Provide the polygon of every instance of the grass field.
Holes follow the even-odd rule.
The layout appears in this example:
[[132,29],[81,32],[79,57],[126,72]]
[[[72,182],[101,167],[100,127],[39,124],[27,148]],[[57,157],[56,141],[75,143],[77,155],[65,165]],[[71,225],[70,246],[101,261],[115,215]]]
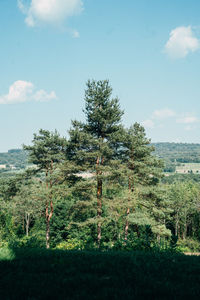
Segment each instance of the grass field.
[[192,171],[194,173],[199,173],[200,175],[200,163],[184,163],[179,166],[176,166],[176,172],[179,173],[186,173],[186,174],[191,172]]
[[12,250],[0,249],[0,299],[68,299],[72,300],[77,299],[100,299],[98,300],[110,299],[199,299],[200,295],[200,257],[169,253],[135,252],[83,252],[59,251],[35,249],[25,250]]

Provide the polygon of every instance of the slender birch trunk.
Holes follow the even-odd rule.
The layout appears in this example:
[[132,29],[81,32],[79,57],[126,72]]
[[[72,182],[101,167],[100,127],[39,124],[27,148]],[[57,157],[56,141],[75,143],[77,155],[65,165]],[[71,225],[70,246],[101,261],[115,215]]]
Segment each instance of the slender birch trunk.
[[128,231],[129,227],[128,216],[130,212],[130,208],[128,206],[126,214],[127,217],[125,227],[125,241],[127,241]]
[[103,184],[102,179],[98,178],[98,176],[102,175],[102,173],[99,169],[100,164],[103,164],[104,159],[99,157],[97,159],[96,166],[97,184],[97,216],[98,220],[97,229],[97,239],[98,247],[100,247],[101,237],[101,225],[102,207],[102,188]]
[[98,222],[97,229],[97,237],[98,245],[100,248],[101,234],[101,221],[100,221],[102,213],[102,180],[100,179],[98,179],[97,184],[97,216],[99,220]]
[[30,218],[30,213],[25,213],[26,228],[26,236],[28,237],[29,236],[29,232]]
[[131,180],[129,176],[129,185],[128,183],[129,187],[129,192],[128,207],[126,213],[126,217],[125,232],[125,241],[127,241],[128,233],[129,226],[128,217],[130,213],[130,209],[129,206],[130,200],[131,186]]
[[175,229],[175,236],[178,236],[178,230],[179,220],[178,211],[176,215]]
[[46,204],[46,248],[49,249],[50,247],[50,221],[53,214],[53,204],[51,200],[50,207],[50,214],[49,211],[49,201],[47,201]]
[[[49,189],[49,199],[46,200],[46,248],[49,249],[50,247],[50,221],[52,217],[53,213],[53,209],[52,192],[52,188],[53,184],[52,182],[52,178],[50,178],[50,182],[48,184],[48,178],[49,172],[51,176],[52,175],[53,169],[53,161],[51,161],[50,170],[48,168],[46,171],[46,187],[48,191]],[[50,203],[50,213],[49,210],[49,201]]]
[[129,176],[128,184],[129,188],[129,192],[128,207],[126,213],[126,217],[125,232],[125,241],[127,241],[129,226],[128,217],[130,213],[130,203],[131,193],[135,192],[134,191],[134,185],[133,181],[131,185],[131,177]]

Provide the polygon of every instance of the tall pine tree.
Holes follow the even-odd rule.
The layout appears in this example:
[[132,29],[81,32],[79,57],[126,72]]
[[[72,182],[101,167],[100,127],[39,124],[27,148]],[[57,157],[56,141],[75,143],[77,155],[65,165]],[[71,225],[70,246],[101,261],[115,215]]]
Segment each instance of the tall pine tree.
[[112,90],[108,80],[99,81],[89,80],[86,85],[85,98],[85,107],[84,111],[86,119],[86,123],[81,123],[76,121],[72,122],[72,127],[69,133],[70,135],[68,154],[68,158],[76,161],[82,171],[86,170],[94,176],[96,183],[97,213],[97,240],[98,246],[100,246],[101,236],[102,214],[102,207],[103,185],[104,180],[109,176],[112,171],[112,166],[115,149],[112,145],[112,139],[113,135],[117,135],[121,127],[121,118],[123,114],[122,110],[120,108],[118,98],[111,98]]
[[48,130],[39,129],[39,134],[34,134],[34,137],[32,141],[33,145],[31,146],[24,146],[24,149],[29,152],[29,162],[30,162],[37,166],[36,172],[41,172],[45,173],[44,180],[48,194],[46,201],[45,210],[46,224],[46,248],[50,248],[50,221],[53,215],[53,205],[52,192],[52,188],[54,184],[53,174],[56,168],[56,165],[64,159],[64,156],[66,144],[66,140],[63,138],[61,138],[57,131],[53,132],[49,132]]
[[131,195],[134,191],[136,186],[151,186],[157,184],[162,173],[162,162],[153,155],[154,147],[150,145],[150,140],[146,137],[145,128],[138,123],[134,123],[130,128],[126,130],[124,137],[123,148],[123,160],[126,165],[126,174],[128,181],[128,186],[129,192],[127,210],[127,217],[125,227],[125,240],[127,240],[129,226],[128,217],[130,213],[130,204],[132,196]]

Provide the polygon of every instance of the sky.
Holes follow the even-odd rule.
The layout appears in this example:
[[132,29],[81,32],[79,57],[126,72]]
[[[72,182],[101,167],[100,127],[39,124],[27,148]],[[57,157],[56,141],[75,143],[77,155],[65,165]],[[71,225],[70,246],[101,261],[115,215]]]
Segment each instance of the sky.
[[177,142],[200,143],[200,0],[172,0],[168,1],[152,0],[36,0],[0,0],[0,153],[15,148],[21,148],[23,144],[30,145],[34,134],[38,132],[40,128],[52,131],[57,129],[61,136],[66,136],[72,120],[76,119],[84,121],[84,91],[88,79],[103,80],[108,78],[113,89],[113,97],[118,97],[121,107],[124,111],[123,122],[127,128],[135,122],[139,122],[145,127],[147,135],[154,142]]

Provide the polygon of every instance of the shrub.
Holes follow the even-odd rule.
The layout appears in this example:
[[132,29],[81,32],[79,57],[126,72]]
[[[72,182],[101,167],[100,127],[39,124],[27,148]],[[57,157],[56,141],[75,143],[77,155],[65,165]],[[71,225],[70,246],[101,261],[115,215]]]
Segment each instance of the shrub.
[[16,238],[9,241],[9,247],[12,248],[26,248],[24,247],[31,248],[38,248],[36,247],[44,248],[46,244],[45,245],[45,240],[43,236],[38,234],[26,237],[28,236],[25,236],[21,238]]
[[198,241],[190,239],[187,239],[183,240],[178,240],[177,245],[177,250],[181,251],[182,252],[200,252],[200,243]]
[[84,243],[80,240],[73,238],[71,239],[66,240],[68,241],[64,241],[58,244],[55,248],[55,249],[66,250],[83,250],[84,248]]

